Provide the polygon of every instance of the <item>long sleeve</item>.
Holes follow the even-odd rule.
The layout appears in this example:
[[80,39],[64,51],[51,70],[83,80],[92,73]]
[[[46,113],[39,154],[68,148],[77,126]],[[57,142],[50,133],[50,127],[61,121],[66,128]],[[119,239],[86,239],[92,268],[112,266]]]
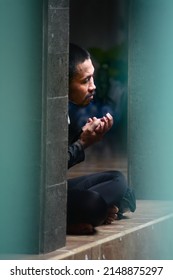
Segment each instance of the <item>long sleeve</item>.
[[77,141],[72,144],[68,146],[68,168],[69,168],[83,161],[84,161],[85,157],[84,149],[83,148],[81,144]]
[[76,105],[70,102],[69,103],[69,115],[68,120],[69,128],[68,126],[69,131],[68,136],[68,168],[70,168],[75,165],[85,160],[85,154],[84,149],[80,143],[80,141],[78,141],[82,132],[81,126],[78,123],[78,117],[77,113],[79,109]]

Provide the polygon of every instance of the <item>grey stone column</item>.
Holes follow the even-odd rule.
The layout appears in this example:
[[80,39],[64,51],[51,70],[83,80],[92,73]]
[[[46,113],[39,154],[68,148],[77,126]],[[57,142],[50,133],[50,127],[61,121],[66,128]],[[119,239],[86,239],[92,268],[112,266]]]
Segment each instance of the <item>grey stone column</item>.
[[169,0],[152,0],[148,1],[144,0],[131,0],[130,5],[129,34],[129,85],[128,128],[129,172],[129,182],[136,190],[137,198],[158,199],[173,199],[173,194],[172,186],[173,178],[173,106],[173,46],[173,1]]
[[68,47],[69,43],[68,39],[69,31],[69,5],[68,0],[50,0],[44,2],[44,40],[43,63],[43,108],[42,161],[42,182],[41,221],[40,252],[44,253],[52,251],[65,245],[66,237],[66,182],[67,160],[68,129],[67,114],[68,88]]

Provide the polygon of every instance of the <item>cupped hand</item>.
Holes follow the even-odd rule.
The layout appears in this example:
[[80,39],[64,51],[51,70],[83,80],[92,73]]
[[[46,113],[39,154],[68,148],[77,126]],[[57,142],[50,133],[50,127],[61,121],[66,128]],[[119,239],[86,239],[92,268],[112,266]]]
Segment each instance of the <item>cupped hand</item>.
[[98,118],[94,117],[93,118],[89,118],[86,124],[83,126],[81,136],[80,134],[80,139],[79,139],[84,148],[85,148],[101,140],[105,133],[112,127],[113,123],[113,118],[108,112],[105,117],[104,115],[102,118]]

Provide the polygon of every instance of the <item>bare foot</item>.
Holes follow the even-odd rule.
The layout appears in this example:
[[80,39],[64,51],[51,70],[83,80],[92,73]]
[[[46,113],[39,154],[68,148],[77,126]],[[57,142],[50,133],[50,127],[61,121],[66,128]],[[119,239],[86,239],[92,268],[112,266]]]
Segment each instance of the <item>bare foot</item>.
[[118,219],[118,215],[117,214],[119,210],[118,207],[116,207],[115,205],[111,207],[108,209],[108,214],[106,219],[104,223],[105,224],[110,224],[114,221]]

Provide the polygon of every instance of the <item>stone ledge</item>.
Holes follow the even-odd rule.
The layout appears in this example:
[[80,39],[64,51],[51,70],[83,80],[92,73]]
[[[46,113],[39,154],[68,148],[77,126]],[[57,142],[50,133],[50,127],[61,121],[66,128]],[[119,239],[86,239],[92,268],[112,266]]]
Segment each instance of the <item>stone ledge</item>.
[[169,201],[157,201],[139,200],[137,203],[137,209],[135,213],[129,213],[124,220],[115,221],[112,225],[99,226],[95,235],[91,236],[67,236],[66,246],[51,253],[37,256],[37,259],[60,260],[67,260],[112,259],[173,259],[173,253],[172,237],[173,231],[173,202]]

